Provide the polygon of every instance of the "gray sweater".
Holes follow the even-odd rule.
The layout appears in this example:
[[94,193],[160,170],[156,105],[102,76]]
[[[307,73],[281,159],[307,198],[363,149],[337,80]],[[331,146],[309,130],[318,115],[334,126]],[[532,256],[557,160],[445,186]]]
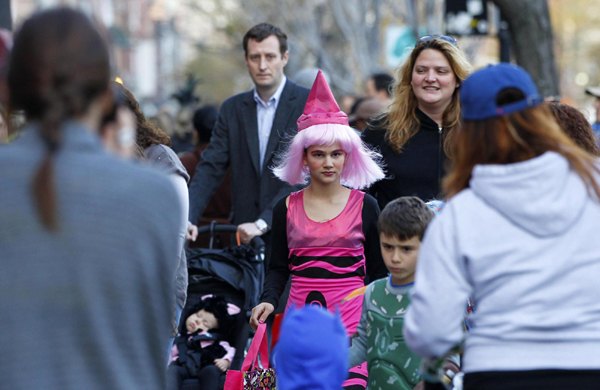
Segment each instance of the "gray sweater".
[[[183,187],[183,194],[179,194],[179,203],[184,203],[181,218],[179,230],[179,243],[181,249],[178,258],[179,265],[177,269],[175,285],[177,303],[182,310],[184,308],[187,296],[188,280],[188,273],[186,256],[185,251],[185,238],[188,221],[188,197],[187,184],[189,183],[190,177],[179,158],[171,148],[161,144],[154,144],[145,149],[144,154],[148,162],[157,168],[168,174],[181,177],[181,185],[175,189]],[[165,203],[163,207],[172,207]],[[174,205],[172,211],[176,209],[177,205]]]
[[420,250],[416,273],[416,284],[411,296],[411,306],[406,312],[404,333],[407,344],[422,357],[439,357],[463,341],[462,322],[466,299],[472,296],[477,311],[469,316],[469,322],[473,325],[464,342],[464,372],[560,369],[565,370],[600,370],[600,284],[597,279],[600,274],[600,204],[568,160],[556,152],[547,152],[539,156],[519,163],[478,165],[473,168],[469,186],[451,199],[428,227]]
[[0,376],[0,389],[14,390],[25,389],[163,389],[166,383],[164,349],[169,337],[174,295],[173,283],[180,249],[177,235],[179,210],[165,209],[164,204],[177,204],[177,195],[167,177],[150,169],[120,160],[105,153],[98,138],[79,125],[70,122],[65,128],[62,146],[56,155],[53,181],[57,198],[59,229],[58,234],[51,234],[42,227],[33,204],[31,182],[47,150],[33,125],[28,128],[22,138],[7,146],[0,146]]

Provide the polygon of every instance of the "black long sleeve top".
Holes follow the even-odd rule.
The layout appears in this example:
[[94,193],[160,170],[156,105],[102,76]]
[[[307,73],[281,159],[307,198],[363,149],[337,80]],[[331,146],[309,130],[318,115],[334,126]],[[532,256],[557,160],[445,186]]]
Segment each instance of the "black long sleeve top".
[[[263,293],[259,301],[271,303],[276,308],[290,275],[289,260],[289,249],[287,243],[287,213],[286,196],[278,201],[273,210],[273,219],[271,243],[271,249],[268,261],[269,267],[266,275]],[[380,211],[376,201],[372,196],[365,194],[363,202],[362,215],[362,225],[365,238],[364,248],[366,269],[366,283],[386,276],[388,272],[382,259],[377,222]]]
[[404,146],[401,153],[397,153],[386,138],[387,129],[381,126],[382,120],[375,121],[367,127],[362,134],[363,141],[380,152],[386,165],[386,178],[373,184],[367,192],[377,199],[380,209],[382,209],[391,201],[402,196],[416,196],[425,201],[440,197],[441,189],[441,181],[444,174],[444,168],[447,158],[443,149],[443,133],[441,127],[418,108],[416,113],[421,125],[419,130]]

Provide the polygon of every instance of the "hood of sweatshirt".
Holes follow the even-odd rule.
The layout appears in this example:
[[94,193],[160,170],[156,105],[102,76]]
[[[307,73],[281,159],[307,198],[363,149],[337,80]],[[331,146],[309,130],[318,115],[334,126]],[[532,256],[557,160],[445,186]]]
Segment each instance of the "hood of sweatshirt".
[[587,188],[577,173],[570,169],[568,161],[558,153],[552,152],[547,152],[540,156],[523,162],[503,165],[478,165],[474,168],[470,182],[470,187],[474,193],[489,205],[515,224],[537,236],[547,236],[558,235],[569,229],[580,216],[585,206],[588,195]]
[[286,314],[281,325],[279,339],[274,351],[274,361],[276,366],[277,384],[277,390],[341,390],[343,381],[348,377],[348,355],[349,345],[346,330],[338,313],[334,315],[325,310],[311,306],[307,306],[299,309],[291,308]]

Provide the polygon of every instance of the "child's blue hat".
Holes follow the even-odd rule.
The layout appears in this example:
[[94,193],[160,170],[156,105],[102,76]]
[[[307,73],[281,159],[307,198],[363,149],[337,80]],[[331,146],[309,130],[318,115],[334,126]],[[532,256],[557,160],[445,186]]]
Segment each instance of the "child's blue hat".
[[[531,77],[525,70],[518,66],[506,63],[494,64],[475,72],[464,81],[461,87],[460,97],[461,107],[461,114],[464,120],[475,121],[502,116],[535,106],[543,102]],[[516,88],[524,94],[525,99],[517,102],[502,106],[497,105],[496,100],[498,93],[507,88]]]
[[288,311],[281,325],[280,336],[274,352],[274,358],[278,390],[340,390],[348,375],[349,353],[349,343],[346,330],[339,315],[334,315],[322,309],[310,306],[299,309],[292,309]]

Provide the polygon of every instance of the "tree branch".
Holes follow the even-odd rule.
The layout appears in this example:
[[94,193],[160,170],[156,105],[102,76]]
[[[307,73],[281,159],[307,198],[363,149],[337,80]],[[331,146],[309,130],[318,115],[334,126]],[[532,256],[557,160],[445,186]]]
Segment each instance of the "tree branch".
[[548,5],[546,0],[525,1],[513,0],[493,0],[507,20],[517,63],[530,73],[543,96],[552,96],[559,95],[559,82],[558,69],[555,61],[553,32],[550,20]]

